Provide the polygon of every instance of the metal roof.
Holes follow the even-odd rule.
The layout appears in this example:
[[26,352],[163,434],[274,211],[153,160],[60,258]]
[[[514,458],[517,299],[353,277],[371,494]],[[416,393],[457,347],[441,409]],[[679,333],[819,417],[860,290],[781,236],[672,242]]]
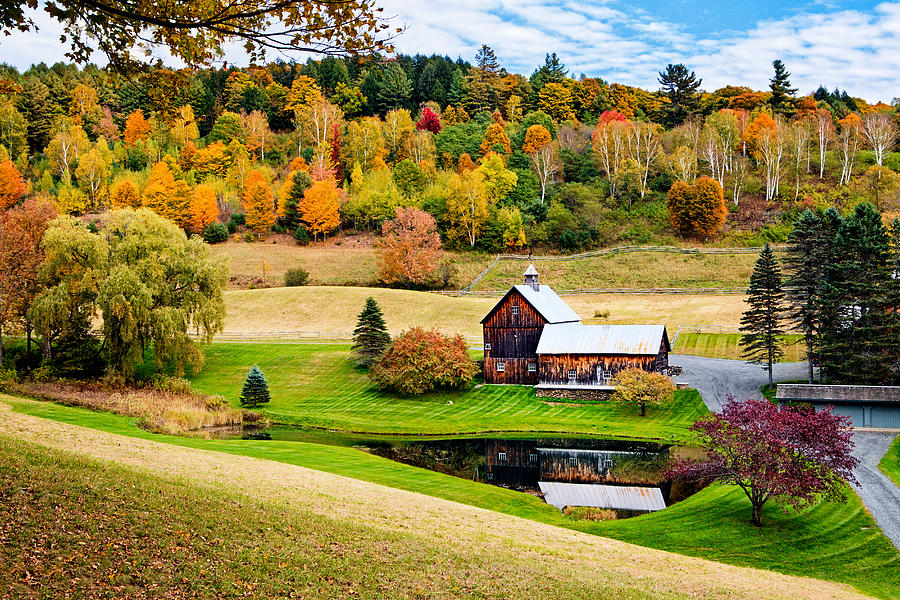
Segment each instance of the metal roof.
[[530,285],[520,284],[513,287],[517,291],[550,323],[580,322],[581,318],[548,286],[542,285],[536,290]]
[[524,275],[538,275],[538,273],[533,264],[529,264],[529,265],[525,272],[524,271]]
[[900,387],[892,386],[827,385],[808,384],[777,384],[776,399],[784,401],[804,401],[842,403],[850,402],[883,403],[900,403]]
[[563,323],[545,326],[536,350],[536,354],[608,354],[631,355],[658,355],[665,334],[665,325],[584,325],[580,323]]
[[577,484],[557,482],[546,482],[540,481],[539,486],[547,503],[560,509],[570,506],[575,507],[593,507],[625,510],[648,511],[663,510],[666,506],[660,488],[633,486],[620,486],[589,484]]

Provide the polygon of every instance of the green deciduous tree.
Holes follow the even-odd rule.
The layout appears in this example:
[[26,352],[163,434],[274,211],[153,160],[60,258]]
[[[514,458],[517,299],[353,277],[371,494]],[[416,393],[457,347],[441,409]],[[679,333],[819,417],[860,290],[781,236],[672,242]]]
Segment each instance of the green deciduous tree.
[[369,368],[378,361],[390,344],[391,340],[381,309],[373,297],[368,297],[365,302],[365,306],[358,316],[357,324],[353,333],[353,342],[352,350],[356,357],[357,366]]
[[263,373],[256,364],[254,365],[249,372],[245,381],[239,398],[242,407],[255,408],[263,404],[270,402],[271,398],[267,382]]
[[773,386],[773,364],[783,357],[782,349],[784,330],[783,326],[785,317],[784,294],[780,269],[770,245],[767,243],[761,252],[751,275],[746,301],[749,306],[742,316],[740,330],[743,334],[739,340],[744,358],[755,364],[765,364],[768,371],[769,386]]

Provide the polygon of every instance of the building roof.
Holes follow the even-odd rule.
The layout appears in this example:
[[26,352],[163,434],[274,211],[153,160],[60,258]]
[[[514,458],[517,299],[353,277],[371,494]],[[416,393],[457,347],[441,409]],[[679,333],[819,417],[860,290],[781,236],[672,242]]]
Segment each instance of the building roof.
[[667,350],[670,349],[664,325],[585,325],[578,323],[545,325],[536,350],[536,354],[606,354],[629,355],[657,355],[665,339]]
[[777,384],[776,398],[781,401],[845,403],[900,403],[900,387],[880,386],[836,385],[801,384]]
[[491,310],[481,321],[483,323],[493,314],[497,307],[502,304],[513,290],[518,291],[531,306],[549,323],[580,322],[581,318],[548,286],[542,285],[536,290],[531,285],[521,284],[513,287]]
[[648,511],[656,511],[666,508],[660,488],[652,487],[600,485],[592,484],[578,484],[540,481],[539,486],[547,503],[560,509],[570,506],[575,507],[593,507],[625,510]]
[[538,273],[535,268],[533,264],[529,264],[528,268],[526,270],[523,275],[538,275]]

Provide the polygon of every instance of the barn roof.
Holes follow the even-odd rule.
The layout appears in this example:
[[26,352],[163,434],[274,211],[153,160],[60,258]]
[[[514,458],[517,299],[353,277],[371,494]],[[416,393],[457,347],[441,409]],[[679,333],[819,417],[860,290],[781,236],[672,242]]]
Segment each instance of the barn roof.
[[892,386],[831,385],[803,384],[777,384],[776,399],[783,401],[847,403],[861,402],[872,403],[900,403],[900,387]]
[[540,481],[539,486],[547,503],[560,509],[570,506],[575,507],[593,507],[625,510],[648,511],[654,511],[666,508],[660,487],[621,486],[588,484],[578,484]]
[[657,355],[665,339],[666,350],[670,350],[665,325],[584,325],[580,323],[565,323],[544,326],[536,352],[538,354],[602,354],[635,355]]
[[493,314],[497,307],[502,304],[513,290],[518,291],[531,306],[549,323],[580,322],[581,318],[548,286],[542,285],[536,290],[530,285],[515,285],[491,310],[481,321],[483,323]]

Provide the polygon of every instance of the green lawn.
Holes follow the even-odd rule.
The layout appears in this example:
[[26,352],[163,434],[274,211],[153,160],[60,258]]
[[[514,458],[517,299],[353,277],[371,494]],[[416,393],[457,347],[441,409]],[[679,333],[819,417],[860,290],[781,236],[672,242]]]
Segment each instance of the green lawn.
[[888,477],[892,479],[897,486],[900,487],[900,434],[895,438],[890,448],[879,464],[879,467]]
[[736,564],[850,583],[861,590],[885,598],[900,598],[900,554],[881,533],[852,491],[847,505],[825,503],[801,513],[783,513],[775,506],[766,507],[763,529],[749,524],[749,503],[738,488],[714,486],[665,511],[628,520],[601,523],[572,521],[533,496],[399,464],[352,448],[293,442],[234,440],[210,440],[155,435],[136,428],[133,420],[116,415],[1,396],[0,401],[10,403],[17,411],[96,429],[191,447],[256,457],[303,466],[407,490],[414,491],[520,517],[618,539],[645,546]]
[[665,408],[651,409],[647,418],[640,418],[636,407],[609,403],[583,405],[545,402],[535,396],[531,387],[483,385],[464,392],[440,392],[419,397],[403,398],[381,392],[370,386],[367,374],[353,367],[348,345],[285,344],[239,344],[216,343],[206,348],[206,366],[192,381],[195,389],[206,393],[223,395],[236,405],[242,384],[250,368],[256,363],[269,381],[273,401],[264,408],[273,420],[284,423],[371,433],[450,434],[513,431],[575,433],[638,438],[677,440],[686,437],[686,428],[707,411],[696,391],[679,391],[673,404]]
[[[708,333],[685,333],[680,333],[672,350],[673,353],[714,358],[734,359],[738,360],[742,358],[739,342],[741,334],[737,333],[724,333],[720,334]],[[804,360],[805,352],[804,346],[798,342],[802,336],[794,334],[784,336],[785,343],[783,347],[785,362],[798,362]]]

